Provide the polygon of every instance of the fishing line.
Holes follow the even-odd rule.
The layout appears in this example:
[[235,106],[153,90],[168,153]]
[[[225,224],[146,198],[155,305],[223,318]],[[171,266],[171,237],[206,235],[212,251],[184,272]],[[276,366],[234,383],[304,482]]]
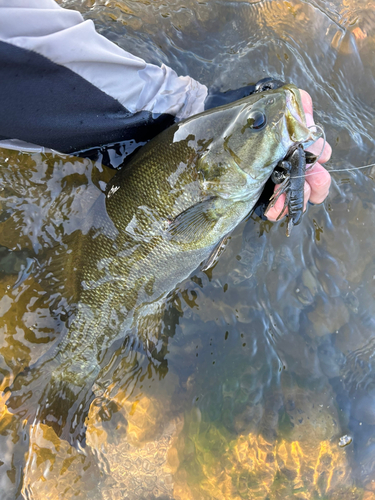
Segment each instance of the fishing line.
[[[298,178],[307,177],[315,175],[321,175],[321,172],[312,172],[308,173],[307,171],[311,169],[319,160],[323,153],[326,143],[326,136],[324,130],[322,126],[318,124],[315,124],[308,127],[308,129],[315,128],[321,131],[323,138],[323,145],[320,153],[314,163],[309,166],[306,170],[307,173],[299,176],[292,176],[289,178]],[[334,172],[342,172],[358,170],[367,168],[375,166],[375,162],[374,164],[370,164],[362,166],[342,169],[337,169],[327,170],[329,173]]]
[[[321,131],[323,138],[323,145],[320,153],[314,163],[309,166],[306,170],[307,171],[313,168],[317,162],[318,162],[322,155],[326,144],[326,137],[325,132],[323,128],[320,124],[315,124],[310,126],[309,125],[308,129],[315,128]],[[370,164],[368,165],[343,169],[338,169],[326,170],[329,172],[341,172],[357,170],[375,166],[375,164]],[[321,175],[321,172],[310,172],[312,173],[307,173],[303,175],[290,177],[291,178],[299,178],[306,177],[314,175]]]
[[[327,170],[329,173],[334,172],[344,172],[358,170],[375,166],[375,162],[374,164],[370,164],[362,166],[350,168],[341,169],[337,169]],[[293,178],[299,178],[311,176],[316,175],[321,175],[321,172],[309,172],[311,173],[307,173],[304,175],[290,177]]]

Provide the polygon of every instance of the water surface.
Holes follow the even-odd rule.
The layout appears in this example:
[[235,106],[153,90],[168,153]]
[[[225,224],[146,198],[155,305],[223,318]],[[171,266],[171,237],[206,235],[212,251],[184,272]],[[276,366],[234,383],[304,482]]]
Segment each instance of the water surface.
[[[165,500],[262,499],[375,499],[375,368],[373,358],[375,342],[375,221],[374,170],[370,168],[358,171],[334,172],[331,192],[323,206],[310,206],[301,223],[286,239],[284,222],[273,224],[252,216],[238,227],[218,264],[208,272],[198,270],[169,297],[158,348],[160,356],[151,360],[141,345],[135,351],[125,343],[119,344],[105,387],[99,387],[89,415],[86,449],[79,451],[58,438],[49,427],[39,424],[32,428],[8,412],[2,403],[0,425],[0,489],[3,499],[161,499]],[[91,1],[65,0],[60,5],[80,10],[87,19],[93,19],[99,31],[123,48],[157,64],[166,63],[180,74],[188,74],[207,85],[224,91],[273,76],[305,88],[313,97],[317,121],[323,124],[334,151],[329,169],[346,169],[374,162],[375,117],[375,13],[373,2],[226,1]],[[22,368],[37,360],[56,339],[64,321],[64,303],[56,314],[56,292],[48,281],[36,279],[38,266],[53,258],[63,237],[84,229],[86,216],[114,172],[97,162],[52,154],[25,154],[0,149],[0,329],[0,360],[1,388],[5,388]]]

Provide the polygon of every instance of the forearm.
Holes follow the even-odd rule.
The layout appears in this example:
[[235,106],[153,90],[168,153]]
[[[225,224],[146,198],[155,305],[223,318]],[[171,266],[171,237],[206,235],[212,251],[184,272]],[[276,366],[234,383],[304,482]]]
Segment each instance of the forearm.
[[207,88],[189,77],[179,77],[171,68],[149,64],[137,57],[124,51],[96,32],[92,21],[84,21],[79,12],[61,8],[52,0],[0,0],[0,140],[16,139],[44,146],[64,152],[74,152],[91,147],[129,139],[140,141],[148,140],[155,129],[165,127],[175,119],[181,119],[203,111]]

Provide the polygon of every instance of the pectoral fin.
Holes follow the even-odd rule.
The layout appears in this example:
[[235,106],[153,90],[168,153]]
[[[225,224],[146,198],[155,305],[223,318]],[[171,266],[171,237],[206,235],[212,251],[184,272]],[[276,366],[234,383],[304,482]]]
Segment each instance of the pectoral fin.
[[183,244],[193,243],[202,240],[215,226],[220,216],[217,210],[217,198],[211,198],[202,202],[198,203],[184,211],[169,223],[168,231],[174,241]]

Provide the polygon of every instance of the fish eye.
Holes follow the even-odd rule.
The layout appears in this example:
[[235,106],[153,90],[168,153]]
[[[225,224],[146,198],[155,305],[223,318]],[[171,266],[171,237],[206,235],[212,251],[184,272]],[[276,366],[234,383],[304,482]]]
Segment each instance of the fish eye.
[[251,124],[251,128],[258,130],[260,130],[264,128],[267,122],[265,114],[259,111],[255,111],[251,114],[250,119],[252,123]]
[[247,130],[252,129],[257,131],[261,130],[265,127],[267,122],[266,115],[262,112],[258,110],[254,110],[249,112],[247,116],[246,124],[242,127],[241,131],[242,135]]

